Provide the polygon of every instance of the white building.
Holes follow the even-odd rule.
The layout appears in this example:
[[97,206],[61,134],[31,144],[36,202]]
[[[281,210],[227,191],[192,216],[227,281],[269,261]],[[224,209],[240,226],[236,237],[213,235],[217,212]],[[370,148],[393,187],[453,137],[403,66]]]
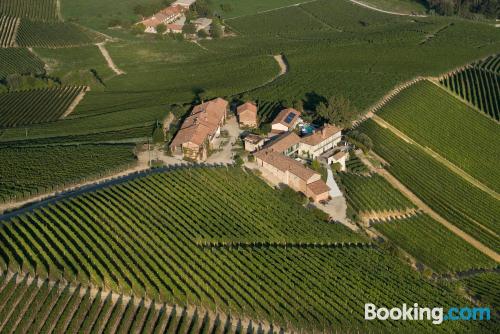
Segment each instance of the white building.
[[195,25],[196,29],[197,32],[201,30],[205,30],[207,33],[210,32],[210,27],[212,23],[212,19],[206,18],[199,18],[191,22]]
[[288,108],[281,111],[272,122],[272,132],[277,133],[289,131],[293,130],[297,125],[299,121],[301,114],[300,112],[292,108]]
[[326,124],[321,128],[317,130],[310,135],[301,138],[299,149],[299,155],[311,159],[316,159],[324,153],[334,148],[341,140],[341,129],[336,127],[332,125]]
[[178,0],[173,3],[172,2],[172,6],[181,6],[187,9],[189,9],[191,5],[192,5],[197,1],[195,0]]

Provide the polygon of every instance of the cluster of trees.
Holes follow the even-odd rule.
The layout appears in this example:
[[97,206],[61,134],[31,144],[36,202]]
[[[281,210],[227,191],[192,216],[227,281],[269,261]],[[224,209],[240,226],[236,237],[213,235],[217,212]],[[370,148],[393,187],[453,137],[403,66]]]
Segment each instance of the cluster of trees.
[[356,130],[353,130],[347,134],[347,138],[349,142],[353,144],[362,149],[365,153],[370,151],[373,147],[373,142],[371,138],[367,135]]
[[358,115],[358,110],[351,104],[350,100],[342,96],[333,96],[328,98],[326,102],[320,102],[316,109],[317,114],[322,118],[329,123],[337,126],[343,128],[347,128],[351,127],[352,122]]
[[5,92],[12,91],[25,90],[45,88],[55,87],[61,84],[50,78],[43,76],[29,75],[13,74],[7,76],[4,80],[0,81],[0,93]]
[[465,17],[470,17],[475,14],[479,14],[483,15],[487,18],[500,18],[500,0],[423,0],[429,9],[441,15],[459,15]]

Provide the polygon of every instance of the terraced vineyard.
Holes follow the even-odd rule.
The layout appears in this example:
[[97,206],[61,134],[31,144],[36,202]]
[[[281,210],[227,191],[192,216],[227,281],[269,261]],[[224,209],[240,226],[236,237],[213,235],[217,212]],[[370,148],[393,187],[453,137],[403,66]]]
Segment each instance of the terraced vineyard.
[[0,278],[0,331],[7,333],[34,333],[41,332],[62,333],[149,333],[218,333],[237,330],[247,333],[251,333],[262,328],[260,324],[251,322],[245,326],[239,321],[224,315],[192,310],[177,306],[172,307],[165,304],[158,304],[148,300],[121,295],[114,295],[99,289],[94,290],[80,285],[74,286],[59,282],[52,282],[4,273]]
[[7,47],[11,47],[15,46],[15,42],[17,33],[17,29],[19,25],[20,21],[18,18],[14,18],[5,16],[0,16],[0,48]]
[[5,79],[8,75],[17,73],[20,74],[41,74],[45,73],[44,67],[44,63],[37,57],[28,50],[24,48],[0,48],[0,80]]
[[379,231],[395,244],[410,254],[419,261],[425,264],[438,273],[449,273],[474,269],[485,268],[495,268],[497,265],[494,260],[490,259],[465,241],[425,214],[419,214],[403,219],[391,220],[387,222],[372,221],[374,228]]
[[65,87],[51,88],[12,92],[0,94],[0,128],[7,128],[40,123],[55,121],[61,118],[75,100],[86,88],[84,87],[77,87],[67,86]]
[[258,113],[259,119],[261,123],[271,122],[279,111],[281,110],[281,106],[280,103],[276,102],[260,102],[259,100],[258,105]]
[[482,69],[493,72],[493,73],[500,74],[500,54],[496,54],[488,57],[485,59],[474,64],[476,66]]
[[500,127],[473,110],[468,106],[428,81],[422,81],[404,90],[395,97],[376,114],[382,118],[422,146],[430,148],[490,188],[500,193],[500,172],[497,167],[500,154],[500,148],[497,141],[500,136]]
[[85,31],[77,25],[71,23],[55,22],[48,23],[44,22],[31,21],[26,19],[22,19],[19,28],[16,40],[17,44],[22,47],[37,47],[50,48],[69,47],[87,45],[101,41],[102,41],[102,37],[98,37],[98,35]]
[[393,211],[410,209],[416,207],[407,198],[394,188],[381,176],[377,174],[373,174],[370,176],[364,176],[347,173],[340,173],[340,178],[344,189],[344,193],[349,204],[358,212],[368,212]]
[[440,80],[441,84],[461,98],[471,103],[490,117],[500,122],[500,75],[499,70],[500,56],[496,56],[483,63],[477,64],[450,75]]
[[17,17],[28,18],[33,20],[44,21],[54,21],[58,20],[57,13],[57,6],[56,4],[57,0],[2,0],[0,3],[0,16],[4,15],[13,17]]
[[364,174],[369,173],[369,169],[368,168],[356,155],[352,154],[350,154],[349,158],[346,162],[346,166],[347,172],[357,174]]
[[113,171],[125,169],[136,162],[132,145],[71,145],[67,146],[27,147],[0,147],[0,155],[2,159],[0,166],[0,203],[30,197],[42,193],[54,191],[70,185],[101,176]]
[[499,202],[491,196],[472,185],[451,171],[446,167],[418,148],[403,141],[389,131],[375,124],[371,119],[362,124],[361,130],[367,133],[374,142],[374,151],[390,164],[389,171],[429,206],[444,218],[475,238],[497,251],[499,250],[498,243],[500,208]]
[[[344,244],[347,240],[360,240],[343,226],[322,223],[299,204],[280,201],[279,195],[254,176],[238,168],[198,168],[159,173],[55,203],[0,223],[0,265],[16,271],[22,268],[33,274],[56,277],[60,275],[83,282],[89,281],[100,287],[106,286],[116,291],[131,292],[176,304],[198,304],[210,309],[232,310],[232,314],[242,314],[255,319],[262,319],[306,329],[314,328],[345,330],[402,329],[407,326],[423,330],[433,325],[427,322],[367,322],[363,320],[363,307],[365,299],[382,306],[397,301],[418,300],[420,305],[467,305],[465,301],[446,288],[436,286],[422,279],[420,275],[387,254],[370,246]],[[198,242],[201,238],[209,240],[284,240],[286,247],[254,245],[235,247],[201,247]],[[448,322],[438,328],[443,331],[491,330],[489,322]],[[345,242],[336,246],[311,244],[306,242],[293,243],[304,236],[304,230],[308,231],[303,240]],[[286,226],[286,233],[280,229]]]
[[500,272],[489,272],[487,273],[483,273],[462,279],[459,282],[468,290],[471,295],[485,305],[491,306],[493,310],[497,310],[500,305]]

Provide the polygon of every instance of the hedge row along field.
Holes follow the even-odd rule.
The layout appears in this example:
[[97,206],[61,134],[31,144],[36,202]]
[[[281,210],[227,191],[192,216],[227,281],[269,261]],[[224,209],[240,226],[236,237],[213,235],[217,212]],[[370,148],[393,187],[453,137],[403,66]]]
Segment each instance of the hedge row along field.
[[489,272],[476,275],[462,279],[459,281],[473,297],[481,301],[484,305],[488,305],[492,307],[492,309],[497,310],[500,305],[500,274],[497,270],[497,272]]
[[[440,83],[445,87],[453,92],[461,98],[471,103],[490,117],[500,122],[500,74],[486,69],[489,63],[487,63],[482,67],[476,66],[467,68],[441,79]],[[489,65],[493,69],[498,65],[493,63]]]
[[414,208],[416,206],[397,190],[392,187],[383,177],[377,174],[373,174],[369,176],[364,176],[347,173],[339,173],[341,183],[344,189],[344,194],[349,204],[358,212],[376,212],[394,210],[404,210]]
[[[198,246],[195,241],[200,238],[223,238],[230,233],[232,239],[244,239],[247,233],[251,238],[263,240],[282,235],[281,226],[290,225],[288,234],[296,238],[305,230],[310,230],[309,235],[321,228],[322,232],[317,238],[345,239],[352,231],[319,225],[301,205],[288,203],[263,193],[267,202],[254,209],[254,201],[258,201],[265,186],[260,179],[238,168],[211,168],[180,169],[166,173],[159,173],[48,205],[1,223],[0,232],[0,266],[45,277],[75,279],[83,283],[90,281],[97,286],[177,304],[196,304],[212,310],[216,308],[232,313],[306,329],[336,329],[340,331],[403,330],[410,327],[430,331],[431,322],[365,321],[363,312],[365,300],[381,305],[418,300],[420,305],[465,305],[469,304],[450,290],[425,280],[397,259],[371,246],[331,247],[304,247],[299,244],[288,247],[207,248]],[[448,322],[438,328],[444,332],[488,330],[489,322]],[[201,192],[206,200],[191,199]],[[283,223],[272,223],[276,219]],[[268,221],[268,228],[262,229]]]
[[58,20],[57,13],[57,0],[2,0],[0,3],[0,16],[3,15],[14,17],[26,18],[39,21],[54,21]]
[[111,171],[122,170],[135,163],[136,159],[132,151],[133,147],[129,145],[83,145],[79,146],[19,147],[0,147],[0,155],[2,159],[0,166],[0,203],[22,199],[42,193],[58,190],[68,185],[86,181],[106,174]]
[[0,80],[5,79],[8,75],[17,73],[22,74],[41,74],[45,73],[44,67],[44,63],[32,53],[28,49],[22,48],[0,48]]
[[377,114],[418,143],[433,150],[478,180],[497,192],[500,192],[500,171],[498,167],[498,158],[500,154],[500,147],[497,142],[500,137],[500,127],[472,109],[437,86],[427,81],[422,81],[402,91],[381,109]]
[[17,91],[0,94],[0,128],[7,128],[54,121],[58,120],[68,109],[73,102],[86,88],[84,87],[76,87],[69,86],[65,87],[49,88],[21,91]]
[[[171,307],[165,304],[158,304],[142,299],[122,295],[117,296],[101,290],[92,290],[81,285],[73,286],[58,282],[50,282],[17,275],[8,275],[3,274],[0,278],[0,330],[5,333],[104,333],[184,333],[195,334],[224,333],[238,330],[242,333],[263,333],[259,324],[250,322],[249,326],[243,326],[240,321],[220,314],[214,315],[196,310],[191,311],[179,306]],[[236,329],[231,327],[236,323]]]
[[500,214],[500,204],[496,199],[472,185],[440,163],[423,151],[414,146],[403,141],[386,129],[377,125],[371,120],[367,120],[360,127],[360,131],[366,132],[374,142],[374,151],[390,164],[388,170],[422,200],[444,218],[464,231],[491,248],[498,251],[500,228],[499,220]]
[[440,274],[457,272],[483,268],[494,268],[497,266],[496,262],[483,254],[465,241],[425,214],[418,214],[408,218],[393,220],[386,222],[372,221],[373,226],[396,245],[403,249],[414,257]]
[[100,37],[96,34],[86,31],[76,25],[71,23],[55,22],[48,23],[44,22],[31,21],[26,19],[22,19],[19,28],[16,40],[17,44],[22,47],[33,47],[54,48],[79,46],[92,44],[101,41],[102,37]]
[[18,28],[20,21],[18,18],[14,18],[5,16],[0,16],[0,48],[11,47],[15,46],[15,42]]

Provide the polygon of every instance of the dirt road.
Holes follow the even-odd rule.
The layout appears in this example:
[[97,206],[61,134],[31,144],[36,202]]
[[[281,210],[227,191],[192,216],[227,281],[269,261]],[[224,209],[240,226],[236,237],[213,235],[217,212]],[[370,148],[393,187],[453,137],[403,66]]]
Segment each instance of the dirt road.
[[114,62],[105,46],[105,42],[101,42],[103,43],[97,43],[96,45],[99,49],[105,59],[107,63],[109,68],[118,75],[122,75],[127,73],[118,68]]
[[390,184],[401,192],[409,199],[422,211],[447,228],[452,232],[483,253],[497,262],[500,262],[500,255],[468,234],[464,232],[454,225],[450,223],[438,214],[420,199],[410,190],[385,169],[374,167],[372,163],[365,157],[361,154],[356,154],[362,161],[365,164],[369,167],[371,171],[377,173],[386,179]]
[[360,6],[379,12],[394,15],[403,16],[422,17],[428,17],[425,15],[411,14],[407,13],[403,13],[388,11],[377,8],[359,1],[353,0],[348,0],[351,2]]

